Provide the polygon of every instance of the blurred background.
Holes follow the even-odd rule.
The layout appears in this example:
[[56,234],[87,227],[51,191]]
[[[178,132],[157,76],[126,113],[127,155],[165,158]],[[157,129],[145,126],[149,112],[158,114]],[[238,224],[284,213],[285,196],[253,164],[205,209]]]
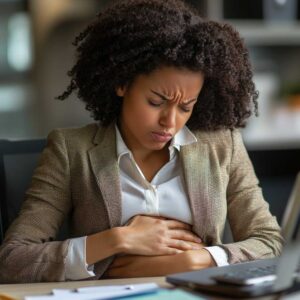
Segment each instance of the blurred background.
[[[69,82],[67,71],[73,66],[75,50],[71,43],[76,35],[95,17],[96,13],[114,0],[0,0],[0,139],[21,139],[45,137],[51,129],[61,127],[80,126],[92,121],[83,104],[73,95],[67,100],[63,102],[53,99],[63,91]],[[250,50],[250,55],[255,74],[254,80],[260,93],[259,102],[260,116],[251,118],[243,134],[248,149],[265,149],[300,148],[300,0],[189,0],[200,12],[202,16],[231,23],[241,34]]]

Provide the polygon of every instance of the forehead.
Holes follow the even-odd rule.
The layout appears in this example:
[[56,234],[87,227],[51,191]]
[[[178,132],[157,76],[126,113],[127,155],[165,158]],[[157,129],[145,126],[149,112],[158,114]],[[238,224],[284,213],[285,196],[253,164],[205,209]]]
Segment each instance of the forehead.
[[150,89],[168,94],[178,93],[178,92],[193,96],[197,95],[201,89],[204,79],[204,75],[200,72],[193,71],[186,69],[181,69],[173,67],[164,67],[157,69],[148,74],[139,75],[135,80],[135,84],[139,87],[143,89]]

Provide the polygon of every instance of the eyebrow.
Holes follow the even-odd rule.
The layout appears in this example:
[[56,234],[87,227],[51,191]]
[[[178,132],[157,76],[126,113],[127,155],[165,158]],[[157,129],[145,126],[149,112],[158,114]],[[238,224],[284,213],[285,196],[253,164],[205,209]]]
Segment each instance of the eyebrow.
[[[166,101],[170,101],[171,99],[155,91],[151,90],[151,92],[155,94],[161,98],[161,99]],[[188,102],[183,102],[183,104],[187,105],[195,101],[197,101],[197,98],[194,98],[187,101]]]

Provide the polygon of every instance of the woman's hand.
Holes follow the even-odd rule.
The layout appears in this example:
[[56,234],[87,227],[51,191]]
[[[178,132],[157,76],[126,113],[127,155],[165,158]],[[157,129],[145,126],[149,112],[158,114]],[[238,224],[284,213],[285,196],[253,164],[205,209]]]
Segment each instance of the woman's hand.
[[108,278],[142,277],[157,276],[165,276],[173,273],[184,272],[212,267],[216,265],[211,255],[205,248],[201,250],[192,250],[169,256],[134,256],[130,255],[116,258],[105,274]]
[[157,217],[140,215],[133,217],[128,226],[122,227],[123,235],[122,252],[128,254],[142,255],[146,256],[165,255],[172,255],[180,253],[183,251],[191,250],[202,249],[203,245],[201,245],[201,239],[191,232],[191,226],[185,223],[174,220],[170,220]]
[[167,220],[166,218],[146,216],[139,215],[132,218],[128,226],[117,227],[87,236],[86,243],[86,260],[89,265],[97,262],[110,256],[122,253],[123,254],[145,255],[149,256],[162,255],[170,255],[193,249],[201,249],[201,239],[191,232],[191,226],[185,223],[173,220]]

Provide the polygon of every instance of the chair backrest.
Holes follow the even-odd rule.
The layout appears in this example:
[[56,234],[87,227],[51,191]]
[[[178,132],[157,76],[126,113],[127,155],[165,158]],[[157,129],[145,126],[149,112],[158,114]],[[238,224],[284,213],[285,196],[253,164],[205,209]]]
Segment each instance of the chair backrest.
[[0,200],[1,218],[1,222],[0,242],[2,242],[4,234],[8,227],[18,214],[21,205],[24,199],[25,192],[29,184],[40,153],[44,147],[46,142],[44,139],[35,139],[37,140],[12,141],[4,140],[0,140],[0,188],[1,196]]

